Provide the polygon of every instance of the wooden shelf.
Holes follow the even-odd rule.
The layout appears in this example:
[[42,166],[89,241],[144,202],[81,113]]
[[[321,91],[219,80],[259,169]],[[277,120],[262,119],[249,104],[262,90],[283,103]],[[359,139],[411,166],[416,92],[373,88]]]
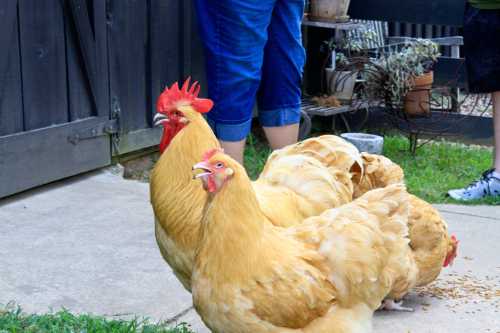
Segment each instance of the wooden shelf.
[[369,107],[369,103],[365,101],[355,101],[350,105],[343,105],[339,107],[320,106],[308,98],[303,98],[301,105],[302,110],[306,112],[309,116],[329,116],[341,114],[348,112],[354,111],[360,109],[365,109]]
[[305,26],[318,27],[331,29],[342,30],[354,30],[362,28],[365,25],[361,23],[357,23],[350,20],[346,22],[338,22],[318,21],[310,20],[309,18],[305,17],[304,18],[301,25]]

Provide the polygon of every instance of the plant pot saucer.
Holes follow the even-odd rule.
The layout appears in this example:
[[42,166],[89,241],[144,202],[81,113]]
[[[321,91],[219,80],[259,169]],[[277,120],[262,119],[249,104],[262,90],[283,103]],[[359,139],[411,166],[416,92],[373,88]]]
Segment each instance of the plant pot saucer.
[[373,154],[382,154],[383,148],[383,144],[384,140],[383,137],[377,135],[365,133],[342,133],[340,136],[354,145],[361,152],[365,152]]

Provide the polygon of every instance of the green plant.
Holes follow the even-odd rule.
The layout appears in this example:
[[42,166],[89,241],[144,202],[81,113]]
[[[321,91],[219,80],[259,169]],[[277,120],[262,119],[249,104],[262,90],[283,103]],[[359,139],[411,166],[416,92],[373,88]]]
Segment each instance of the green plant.
[[27,314],[22,312],[21,308],[11,306],[4,309],[0,309],[0,332],[4,333],[49,333],[72,332],[99,333],[195,333],[185,324],[181,324],[175,327],[171,327],[168,323],[152,323],[146,319],[113,319],[87,314],[82,314],[76,315],[66,310],[62,310],[55,313],[41,314]]
[[335,66],[331,67],[347,68],[352,67],[353,63],[357,63],[356,58],[365,56],[366,51],[370,48],[370,43],[376,39],[376,32],[371,29],[361,29],[359,34],[354,35],[349,33],[345,34],[343,38],[340,39],[332,38],[322,43],[327,52],[327,57],[326,62],[330,64],[335,60]]
[[414,88],[414,78],[430,71],[440,55],[438,45],[430,40],[424,39],[417,39],[413,41],[405,43],[401,49],[397,51],[382,52],[379,58],[373,59],[365,65],[364,77],[365,79],[364,89],[368,99],[381,101],[385,102],[387,106],[396,107],[400,106],[408,92]]

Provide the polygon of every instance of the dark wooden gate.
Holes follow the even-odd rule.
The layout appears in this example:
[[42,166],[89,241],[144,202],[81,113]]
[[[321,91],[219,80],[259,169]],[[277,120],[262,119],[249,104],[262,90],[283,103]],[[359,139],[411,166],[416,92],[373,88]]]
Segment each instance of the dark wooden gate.
[[112,156],[156,145],[159,140],[159,130],[151,128],[154,102],[164,85],[191,75],[198,80],[203,79],[202,55],[192,17],[191,1],[173,0],[0,0],[0,198],[43,184],[111,164]]
[[108,98],[106,86],[107,79],[106,34],[94,32],[104,31],[106,16],[104,1],[97,1],[88,8],[86,1],[34,0],[1,0],[0,5],[0,44],[2,49],[0,59],[0,197],[24,190],[28,188],[103,166],[110,163],[110,150],[109,139],[105,134],[106,129],[112,131],[112,125],[109,121]]

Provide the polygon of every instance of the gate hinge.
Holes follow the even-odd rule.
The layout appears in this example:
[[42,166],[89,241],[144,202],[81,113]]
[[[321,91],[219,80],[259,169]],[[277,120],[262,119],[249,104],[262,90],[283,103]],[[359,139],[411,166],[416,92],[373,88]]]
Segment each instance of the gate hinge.
[[105,122],[100,123],[96,126],[78,130],[73,133],[68,137],[68,141],[75,145],[79,143],[80,141],[85,140],[91,139],[97,137],[107,135],[117,135],[119,131],[118,119],[111,119]]
[[118,96],[114,95],[113,94],[111,101],[111,120],[115,121],[113,129],[115,132],[111,134],[112,151],[112,155],[115,156],[120,155],[119,149],[120,145],[120,123],[121,109],[120,104],[118,98]]

